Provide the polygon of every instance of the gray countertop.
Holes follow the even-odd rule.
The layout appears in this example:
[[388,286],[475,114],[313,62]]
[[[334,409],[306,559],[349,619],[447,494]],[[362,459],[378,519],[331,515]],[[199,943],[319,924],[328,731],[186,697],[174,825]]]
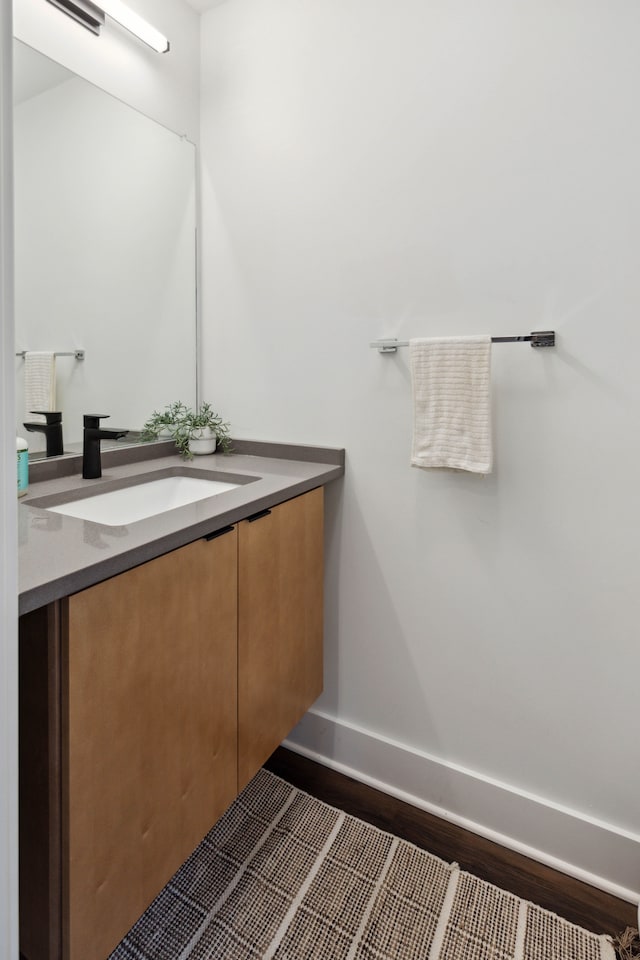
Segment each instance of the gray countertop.
[[[108,578],[316,487],[324,485],[344,474],[344,450],[236,440],[232,455],[213,454],[184,461],[176,454],[162,455],[149,460],[149,449],[143,451],[144,460],[136,459],[135,448],[125,457],[103,453],[103,474],[100,480],[83,480],[79,472],[69,473],[70,468],[79,468],[79,457],[71,465],[63,457],[59,471],[65,476],[54,476],[57,468],[51,462],[44,464],[40,474],[50,478],[30,483],[28,495],[18,503],[19,547],[19,614],[25,613]],[[109,526],[55,513],[34,504],[46,496],[48,504],[72,498],[68,494],[86,495],[87,491],[100,492],[102,487],[125,486],[146,474],[173,468],[203,474],[214,473],[218,479],[242,478],[242,484],[234,489],[124,526]],[[168,444],[158,446],[158,452],[167,451]],[[31,478],[39,473],[36,467],[31,469]]]

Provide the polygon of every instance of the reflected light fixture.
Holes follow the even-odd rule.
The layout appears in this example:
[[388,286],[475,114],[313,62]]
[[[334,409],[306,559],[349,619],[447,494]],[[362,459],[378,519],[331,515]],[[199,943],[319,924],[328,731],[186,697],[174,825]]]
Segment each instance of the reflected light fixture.
[[97,3],[86,0],[47,0],[97,35],[105,21],[105,15],[110,17],[143,42],[159,53],[169,52],[170,46],[168,39],[141,17],[119,0],[101,0]]

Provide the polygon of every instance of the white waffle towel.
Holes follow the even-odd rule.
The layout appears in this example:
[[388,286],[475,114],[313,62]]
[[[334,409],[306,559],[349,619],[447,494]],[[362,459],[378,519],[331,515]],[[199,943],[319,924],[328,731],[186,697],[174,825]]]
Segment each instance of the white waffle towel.
[[413,404],[413,433],[411,462],[413,466],[429,468],[451,468],[486,474],[492,471],[490,366],[491,356],[491,339],[488,335],[462,337],[424,338],[410,340],[410,358]]
[[42,416],[32,416],[31,411],[35,410],[46,411],[55,410],[56,364],[55,353],[42,351],[27,351],[25,355],[24,387],[25,395],[25,418],[34,422],[44,422],[46,418]]

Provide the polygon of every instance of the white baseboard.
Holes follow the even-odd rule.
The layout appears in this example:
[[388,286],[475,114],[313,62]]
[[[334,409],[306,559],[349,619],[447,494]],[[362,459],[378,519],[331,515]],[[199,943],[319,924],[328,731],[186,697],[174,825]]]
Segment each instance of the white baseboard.
[[283,744],[294,751],[406,802],[632,903],[640,902],[640,836],[456,765],[411,749],[406,746],[316,711],[309,711]]

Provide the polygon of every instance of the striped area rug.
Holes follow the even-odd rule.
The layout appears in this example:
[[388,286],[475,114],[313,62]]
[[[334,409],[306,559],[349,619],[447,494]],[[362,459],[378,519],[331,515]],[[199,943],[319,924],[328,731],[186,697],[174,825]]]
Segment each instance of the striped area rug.
[[314,960],[614,960],[615,953],[609,938],[596,936],[448,864],[418,848],[308,796],[267,771],[262,769],[192,854],[112,954],[110,960]]

